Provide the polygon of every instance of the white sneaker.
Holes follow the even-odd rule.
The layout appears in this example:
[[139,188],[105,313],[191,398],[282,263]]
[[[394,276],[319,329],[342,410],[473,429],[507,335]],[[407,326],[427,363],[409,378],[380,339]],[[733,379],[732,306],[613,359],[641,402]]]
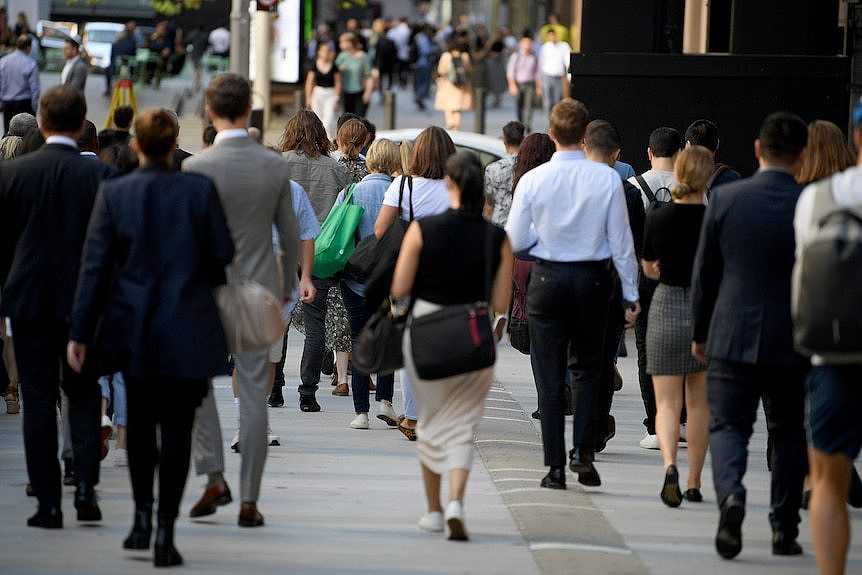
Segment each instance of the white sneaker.
[[230,443],[230,447],[233,451],[238,453],[239,451],[239,429],[237,429],[235,434],[232,439]]
[[444,528],[443,525],[443,514],[439,512],[430,512],[421,517],[418,523],[420,529],[430,532],[442,532]]
[[452,500],[447,506],[445,514],[445,518],[448,534],[447,538],[450,540],[465,541],[469,539],[464,521],[462,505],[460,501]]
[[679,442],[685,444],[687,443],[687,438],[686,434],[687,428],[686,424],[681,424],[680,427],[679,438]]
[[126,449],[118,448],[114,450],[113,463],[114,467],[128,467],[128,453]]
[[645,432],[643,437],[639,443],[640,448],[646,449],[655,450],[659,449],[659,443],[657,435]]
[[354,429],[369,429],[369,421],[367,413],[359,413],[350,423],[350,427]]
[[271,427],[267,426],[267,438],[269,446],[280,446],[280,436],[273,433]]
[[385,422],[389,427],[397,427],[397,417],[391,404],[386,402],[380,401],[377,418]]

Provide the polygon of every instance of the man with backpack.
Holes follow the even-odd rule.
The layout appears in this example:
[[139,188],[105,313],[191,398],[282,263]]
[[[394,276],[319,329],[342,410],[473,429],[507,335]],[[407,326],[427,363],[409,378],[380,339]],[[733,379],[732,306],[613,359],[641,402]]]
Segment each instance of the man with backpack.
[[[812,493],[809,505],[809,517],[819,573],[823,574],[844,574],[850,536],[847,502],[852,465],[862,446],[862,420],[858,417],[862,402],[862,346],[854,345],[860,340],[858,295],[860,290],[859,259],[862,254],[859,234],[862,224],[857,219],[862,212],[862,100],[855,105],[853,139],[858,152],[857,166],[808,186],[802,193],[797,205],[794,223],[796,236],[797,260],[794,275],[793,302],[796,342],[813,353],[813,367],[806,381],[809,404],[809,424],[811,443],[809,450],[809,480]],[[840,242],[843,249],[835,249]]]
[[[676,129],[668,127],[658,127],[650,134],[647,153],[652,169],[628,179],[628,183],[639,189],[645,210],[658,207],[662,204],[671,201],[670,189],[675,185],[674,164],[677,155],[681,148],[681,137]],[[641,313],[635,326],[635,333],[638,358],[638,378],[646,416],[643,422],[646,428],[644,436],[640,441],[639,446],[645,449],[659,449],[658,440],[655,429],[656,403],[651,376],[647,373],[646,340],[647,320],[652,297],[658,282],[648,278],[639,269],[639,291],[641,307]]]
[[691,294],[693,317],[692,354],[703,363],[709,362],[707,377],[707,399],[711,414],[709,446],[720,517],[715,542],[718,555],[728,560],[739,554],[742,548],[741,528],[746,508],[746,491],[743,480],[748,460],[748,444],[762,398],[771,445],[769,460],[772,476],[769,520],[773,531],[772,548],[773,555],[797,555],[803,552],[797,541],[804,476],[807,470],[804,422],[806,362],[794,349],[791,313],[791,277],[795,256],[793,216],[802,187],[794,180],[806,156],[808,135],[803,119],[788,112],[776,112],[765,118],[754,148],[761,169],[753,176],[724,186],[712,199],[704,219],[692,275]]

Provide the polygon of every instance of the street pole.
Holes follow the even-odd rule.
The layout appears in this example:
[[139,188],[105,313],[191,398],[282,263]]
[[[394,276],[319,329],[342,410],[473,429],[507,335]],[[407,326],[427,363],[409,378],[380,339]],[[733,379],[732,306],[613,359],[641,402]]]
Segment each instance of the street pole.
[[265,131],[269,121],[271,96],[271,87],[270,83],[271,73],[270,55],[271,45],[271,35],[272,15],[270,11],[257,10],[254,14],[255,54],[255,78],[253,84],[253,93],[260,98],[263,109],[263,127]]
[[249,4],[248,0],[232,0],[232,6],[230,18],[231,22],[230,70],[232,72],[247,78],[249,77]]

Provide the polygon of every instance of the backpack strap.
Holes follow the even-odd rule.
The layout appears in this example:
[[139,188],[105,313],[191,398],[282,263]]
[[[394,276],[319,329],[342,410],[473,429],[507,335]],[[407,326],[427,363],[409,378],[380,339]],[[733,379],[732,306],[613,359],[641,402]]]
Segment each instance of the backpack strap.
[[812,207],[811,227],[815,229],[819,226],[824,217],[841,208],[835,201],[832,192],[832,176],[814,184],[816,190]]
[[635,176],[640,186],[641,190],[647,197],[650,205],[654,204],[657,200],[656,196],[649,186],[643,176],[639,174]]
[[716,179],[723,173],[729,169],[729,166],[725,164],[720,163],[716,165],[713,173],[710,177],[706,185],[707,192],[710,191]]

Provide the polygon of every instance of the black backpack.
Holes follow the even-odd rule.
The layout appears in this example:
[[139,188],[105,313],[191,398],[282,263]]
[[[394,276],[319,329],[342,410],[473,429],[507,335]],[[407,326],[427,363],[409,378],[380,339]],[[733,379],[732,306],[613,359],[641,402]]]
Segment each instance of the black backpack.
[[463,59],[459,56],[454,56],[453,54],[448,74],[449,81],[454,85],[459,87],[467,84],[468,80],[466,68]]
[[[660,187],[654,193],[651,189],[642,175],[636,175],[636,181],[637,180],[642,192],[646,195],[649,201],[648,208],[649,209],[663,205],[672,202],[672,197],[670,189],[665,186]],[[667,195],[668,199],[658,199],[658,194],[662,192],[663,190]]]

